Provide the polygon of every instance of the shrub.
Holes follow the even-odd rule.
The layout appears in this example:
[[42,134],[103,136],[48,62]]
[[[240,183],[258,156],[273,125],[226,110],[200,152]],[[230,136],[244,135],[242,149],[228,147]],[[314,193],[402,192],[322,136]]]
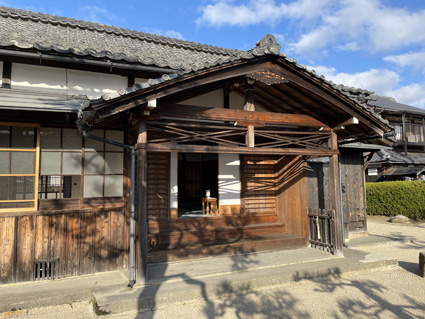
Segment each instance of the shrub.
[[416,220],[425,219],[425,181],[397,181],[394,182],[366,183],[367,214],[372,215],[377,215],[394,216],[400,214]]

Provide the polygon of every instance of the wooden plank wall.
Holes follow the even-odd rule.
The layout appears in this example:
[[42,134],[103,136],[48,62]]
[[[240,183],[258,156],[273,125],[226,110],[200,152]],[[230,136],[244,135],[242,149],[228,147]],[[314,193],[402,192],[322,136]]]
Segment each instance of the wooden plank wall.
[[169,219],[170,203],[170,180],[170,153],[148,153],[147,179],[147,213],[148,219],[158,220],[163,219]]
[[319,161],[315,162],[308,162],[308,181],[309,203],[309,207],[313,208],[330,210],[331,208],[330,194],[329,175],[329,162],[322,162]]
[[109,211],[105,212],[80,212],[66,214],[34,215],[6,217],[0,217],[0,283],[9,283],[33,280],[33,265],[35,260],[59,258],[59,273],[60,277],[88,274],[96,272],[114,270],[126,268],[125,258],[126,252],[126,223],[124,211]]
[[267,212],[276,212],[276,156],[268,156],[242,155],[242,205],[244,214]]
[[285,227],[287,233],[303,236],[305,237],[307,243],[307,213],[306,215],[308,200],[307,167],[305,159],[301,156],[281,156],[277,162],[277,179],[276,177],[277,185],[278,219],[278,221],[284,223]]
[[[362,169],[363,159],[361,151],[346,151],[341,153],[341,185],[342,207],[343,209],[345,233],[366,231],[366,216],[364,204],[364,196],[362,176]],[[309,162],[308,177],[309,207],[328,210],[331,209],[329,171],[329,162]]]
[[351,151],[347,152],[341,152],[341,170],[342,202],[342,206],[346,231],[351,232],[359,232],[366,231],[366,215],[364,201],[364,188],[362,175],[363,175],[362,165],[363,163],[363,153],[360,151]]

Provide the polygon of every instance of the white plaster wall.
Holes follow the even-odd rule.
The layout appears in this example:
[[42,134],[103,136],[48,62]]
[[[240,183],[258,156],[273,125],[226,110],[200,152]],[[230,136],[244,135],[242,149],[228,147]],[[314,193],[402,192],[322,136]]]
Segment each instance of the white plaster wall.
[[218,178],[219,188],[219,205],[241,205],[240,194],[241,190],[240,175],[240,162],[238,154],[219,154],[219,174]]
[[127,77],[117,75],[109,74],[103,74],[99,73],[76,70],[68,70],[68,94],[72,95],[76,94],[81,95],[86,95],[89,99],[98,98],[104,94],[116,92],[120,89],[127,88],[128,81]]
[[176,152],[171,152],[170,161],[170,208],[173,209],[177,209],[178,207],[178,153]]
[[[229,99],[230,109],[234,109],[243,110],[244,108],[244,97],[237,93],[233,91],[229,93]],[[255,104],[255,111],[266,111],[266,110],[256,103]]]
[[148,79],[144,78],[135,78],[135,83],[144,83],[148,81]]
[[[3,61],[0,61],[0,75],[4,74],[3,73]],[[2,84],[2,76],[0,76],[0,87]]]
[[38,91],[62,93],[66,93],[67,86],[66,83],[66,69],[49,67],[16,63],[12,63],[12,71],[11,75],[12,79],[11,84],[11,88],[16,89],[27,89]]
[[185,100],[179,103],[180,104],[199,106],[209,107],[222,108],[224,107],[224,96],[223,91],[222,89],[218,89],[196,97]]

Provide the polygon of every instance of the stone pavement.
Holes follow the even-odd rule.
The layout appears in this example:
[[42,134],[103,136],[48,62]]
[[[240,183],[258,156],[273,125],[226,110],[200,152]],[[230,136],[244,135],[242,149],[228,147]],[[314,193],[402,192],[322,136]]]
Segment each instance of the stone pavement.
[[54,309],[74,309],[92,304],[97,315],[106,315],[138,310],[142,312],[161,307],[209,298],[221,298],[227,295],[247,293],[281,285],[305,281],[317,280],[341,274],[385,267],[397,267],[397,259],[362,251],[361,248],[370,245],[392,245],[403,242],[403,239],[394,240],[379,235],[350,240],[349,247],[344,249],[344,257],[335,257],[327,253],[309,248],[279,251],[244,254],[156,265],[148,268],[149,283],[144,286],[136,286],[132,289],[127,288],[128,279],[125,272],[119,271],[59,279],[52,281],[11,284],[0,286],[0,317],[23,316],[30,316],[35,313],[50,312]]

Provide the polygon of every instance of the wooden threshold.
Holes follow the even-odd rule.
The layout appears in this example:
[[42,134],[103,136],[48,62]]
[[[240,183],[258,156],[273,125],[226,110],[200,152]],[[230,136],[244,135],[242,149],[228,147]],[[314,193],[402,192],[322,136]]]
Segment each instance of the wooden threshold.
[[284,233],[282,234],[272,234],[252,236],[247,236],[243,238],[234,237],[230,237],[223,239],[211,241],[209,243],[189,242],[183,247],[176,246],[167,250],[153,250],[148,253],[148,263],[151,264],[165,262],[176,262],[189,259],[211,258],[211,256],[224,255],[233,255],[260,252],[261,251],[270,251],[294,249],[303,247],[307,247],[307,237]]

